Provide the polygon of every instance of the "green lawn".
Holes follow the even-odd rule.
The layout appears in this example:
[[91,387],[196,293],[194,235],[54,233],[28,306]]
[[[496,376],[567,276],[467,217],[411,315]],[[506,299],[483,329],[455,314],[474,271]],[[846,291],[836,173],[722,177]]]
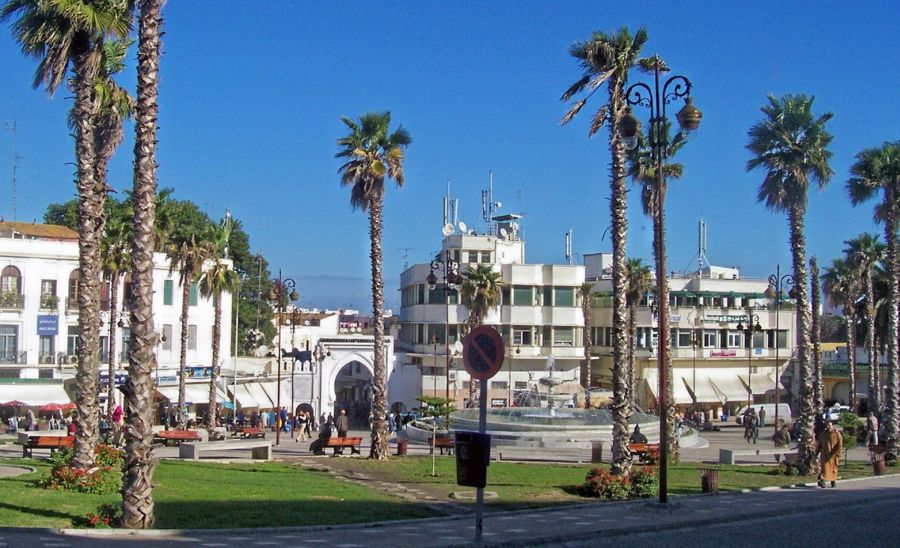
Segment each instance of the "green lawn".
[[[201,528],[294,526],[351,523],[425,517],[433,515],[428,509],[372,490],[336,479],[324,473],[300,469],[292,465],[277,463],[231,465],[161,461],[154,475],[157,528]],[[119,503],[119,495],[103,496],[51,491],[33,487],[32,483],[49,467],[41,461],[6,461],[17,464],[25,463],[37,467],[38,473],[0,480],[0,526],[70,527],[74,518],[95,510],[103,503]]]

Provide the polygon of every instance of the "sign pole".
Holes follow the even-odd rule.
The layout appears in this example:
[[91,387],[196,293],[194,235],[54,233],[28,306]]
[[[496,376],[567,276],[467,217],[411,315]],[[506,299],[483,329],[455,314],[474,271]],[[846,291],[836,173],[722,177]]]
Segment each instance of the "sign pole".
[[[484,487],[478,487],[476,493],[476,515],[475,538],[476,543],[482,543],[483,521],[484,499]],[[484,435],[486,432],[486,404],[488,395],[487,388],[487,380],[480,380],[479,417],[479,434]]]

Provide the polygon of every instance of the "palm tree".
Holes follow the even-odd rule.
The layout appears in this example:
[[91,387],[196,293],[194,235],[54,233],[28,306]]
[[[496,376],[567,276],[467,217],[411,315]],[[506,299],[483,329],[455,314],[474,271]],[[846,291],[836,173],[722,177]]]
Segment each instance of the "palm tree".
[[388,455],[387,432],[385,418],[387,414],[383,308],[384,304],[382,265],[382,216],[386,177],[393,179],[401,188],[404,181],[404,151],[413,139],[402,126],[390,132],[391,114],[386,111],[362,114],[358,122],[346,117],[341,118],[349,130],[348,135],[337,140],[340,151],[336,154],[336,158],[345,158],[346,162],[338,170],[341,175],[341,185],[351,185],[351,206],[369,214],[370,255],[371,262],[374,327],[374,359],[372,440],[369,458],[386,459]]
[[119,285],[122,275],[128,271],[131,262],[130,249],[131,229],[130,220],[126,216],[128,212],[121,207],[112,210],[105,227],[104,237],[101,243],[101,252],[102,270],[104,278],[110,285],[109,318],[109,329],[107,405],[107,413],[111,416],[115,407],[115,388],[116,350],[119,304]]
[[813,427],[814,409],[809,356],[810,335],[809,330],[810,317],[807,295],[804,222],[810,183],[815,183],[820,189],[826,185],[833,173],[829,163],[832,153],[826,149],[833,137],[825,130],[825,124],[833,116],[830,112],[816,118],[811,111],[814,98],[803,95],[786,95],[780,99],[768,95],[769,103],[761,108],[765,118],[750,128],[748,148],[755,156],[747,162],[747,171],[761,168],[766,174],[758,190],[757,199],[766,203],[766,207],[776,212],[784,212],[788,215],[794,279],[797,296],[797,326],[800,415],[800,441],[798,455],[800,463],[811,470],[816,469]]
[[855,206],[871,198],[881,191],[882,195],[882,202],[875,210],[875,220],[884,223],[886,250],[886,267],[888,283],[888,320],[887,339],[888,375],[884,398],[887,412],[886,426],[888,435],[897,442],[900,431],[900,409],[898,409],[898,366],[898,309],[900,305],[900,262],[897,237],[900,214],[900,141],[886,142],[879,148],[867,149],[857,154],[855,163],[851,168],[852,176],[848,182],[847,187],[851,202]]
[[628,355],[626,376],[628,388],[628,394],[627,398],[629,415],[633,411],[635,402],[634,397],[635,361],[636,319],[637,308],[644,296],[653,286],[651,270],[648,266],[643,264],[642,259],[628,259],[627,270],[627,291],[626,295],[628,310]]
[[[653,253],[657,271],[665,273],[665,249],[664,226],[660,221],[665,213],[658,208],[665,203],[668,180],[682,179],[684,169],[682,164],[669,162],[662,166],[663,172],[663,184],[660,188],[656,162],[649,138],[650,132],[654,128],[648,128],[648,134],[638,133],[638,145],[628,153],[629,166],[628,174],[641,188],[642,211],[653,220]],[[668,455],[677,461],[678,445],[675,430],[675,417],[676,413],[674,393],[674,372],[671,363],[672,352],[667,352],[666,383],[667,390],[666,423],[668,447]],[[668,143],[665,158],[671,158],[687,143],[680,131],[674,139],[669,138],[671,123],[666,122],[663,128],[665,142]],[[660,72],[669,71],[664,62],[658,55],[641,61],[642,69],[651,70],[658,65]],[[671,331],[667,329],[659,329],[660,337],[658,344],[662,348],[671,348]],[[668,302],[667,282],[663,279],[664,294],[657,296],[657,303]],[[664,316],[662,310],[658,310],[659,318]],[[654,120],[651,124],[659,123]]]
[[180,428],[185,428],[187,421],[187,413],[185,397],[187,355],[189,328],[189,315],[190,295],[194,284],[202,274],[205,261],[210,256],[210,249],[206,243],[209,235],[203,234],[198,235],[192,231],[188,233],[180,232],[174,235],[168,246],[167,255],[170,262],[170,273],[177,270],[182,291],[180,326],[180,356],[179,379],[178,424]]
[[859,284],[856,270],[851,265],[847,259],[837,258],[832,260],[832,265],[826,269],[823,278],[824,290],[831,304],[841,308],[847,325],[848,377],[850,389],[851,406],[855,405],[856,381],[856,368],[857,324],[856,301],[859,291]]
[[85,0],[72,0],[58,3],[39,0],[8,0],[0,10],[0,23],[18,17],[12,24],[13,33],[24,54],[39,60],[33,83],[35,88],[42,85],[51,96],[66,78],[70,63],[72,68],[71,87],[75,96],[71,115],[75,122],[75,151],[77,167],[76,183],[79,199],[79,287],[78,298],[80,335],[76,347],[79,363],[76,379],[77,429],[72,465],[82,470],[93,466],[97,432],[100,316],[99,311],[100,241],[103,229],[105,192],[98,192],[95,170],[95,142],[93,84],[97,74],[103,41],[108,37],[123,38],[130,32],[129,4],[126,0],[96,3]]
[[581,303],[583,322],[583,335],[584,359],[582,363],[580,374],[582,388],[586,389],[590,389],[591,373],[591,357],[593,341],[592,340],[592,317],[591,319],[593,290],[594,282],[584,282],[579,289],[579,294],[581,298]]
[[[502,298],[502,281],[500,273],[493,270],[490,265],[478,264],[473,268],[469,268],[464,275],[464,280],[460,288],[460,301],[467,309],[469,313],[467,325],[469,331],[478,326],[482,325],[489,311],[500,305]],[[475,383],[473,378],[469,384],[469,402],[475,402]]]
[[230,217],[226,217],[225,222],[214,230],[212,239],[209,244],[210,252],[209,257],[213,263],[205,270],[200,279],[200,292],[206,298],[212,298],[214,305],[214,319],[212,349],[212,367],[209,391],[209,405],[205,421],[206,425],[210,428],[215,426],[217,399],[216,385],[220,372],[219,360],[220,350],[222,306],[222,295],[225,291],[233,294],[239,282],[237,273],[224,263],[222,259],[227,256],[232,227]]
[[139,0],[139,7],[137,100],[135,108],[134,183],[132,197],[134,208],[132,240],[131,350],[129,356],[129,375],[125,388],[127,399],[126,447],[122,493],[123,505],[122,525],[126,528],[144,529],[153,527],[155,519],[152,486],[153,462],[152,457],[152,421],[154,406],[152,373],[156,364],[155,351],[158,339],[155,329],[152,310],[156,199],[156,162],[159,68],[162,18],[161,13],[162,0]]
[[626,279],[627,197],[625,185],[625,147],[620,131],[620,124],[626,110],[625,86],[627,77],[648,37],[646,29],[640,28],[633,37],[626,27],[612,34],[596,31],[589,40],[577,42],[570,48],[570,55],[578,60],[583,72],[582,77],[565,91],[560,100],[567,102],[581,92],[585,92],[585,96],[575,102],[561,121],[567,124],[584,106],[589,98],[606,83],[608,100],[600,105],[590,124],[589,136],[594,136],[608,121],[609,129],[609,146],[611,155],[610,204],[613,248],[613,402],[611,406],[613,418],[613,473],[626,475],[630,470],[631,459],[628,449],[627,385],[625,377],[626,347]]
[[822,370],[821,365],[821,340],[820,317],[821,289],[818,262],[814,255],[810,260],[811,304],[811,356],[814,410],[817,415],[824,411]]
[[876,376],[878,356],[875,345],[876,320],[875,315],[875,298],[873,276],[875,267],[884,257],[885,246],[878,241],[878,235],[867,233],[862,233],[857,238],[845,241],[844,253],[856,271],[857,276],[861,283],[860,288],[865,295],[866,339],[866,345],[869,367],[867,399],[867,407],[871,410],[878,409],[879,404],[876,388]]

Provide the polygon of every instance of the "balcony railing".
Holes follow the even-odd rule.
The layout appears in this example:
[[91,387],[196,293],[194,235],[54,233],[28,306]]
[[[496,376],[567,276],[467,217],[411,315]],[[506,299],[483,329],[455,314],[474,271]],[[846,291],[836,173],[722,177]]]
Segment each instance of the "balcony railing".
[[17,364],[22,365],[27,364],[27,352],[25,351],[18,352],[14,351],[8,352],[0,353],[0,364]]
[[24,295],[11,291],[0,293],[0,309],[6,309],[19,310],[24,309],[25,299]]
[[59,304],[59,297],[55,295],[49,294],[41,295],[40,302],[40,309],[45,310],[56,310]]

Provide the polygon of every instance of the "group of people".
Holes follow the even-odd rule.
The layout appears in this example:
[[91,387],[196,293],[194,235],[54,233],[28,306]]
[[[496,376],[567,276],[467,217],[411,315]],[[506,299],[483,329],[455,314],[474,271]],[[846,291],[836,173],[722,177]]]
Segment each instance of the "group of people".
[[757,443],[760,428],[765,426],[765,422],[766,412],[764,408],[760,406],[758,414],[755,408],[750,407],[745,411],[742,422],[744,427],[744,437],[747,442],[755,444]]

